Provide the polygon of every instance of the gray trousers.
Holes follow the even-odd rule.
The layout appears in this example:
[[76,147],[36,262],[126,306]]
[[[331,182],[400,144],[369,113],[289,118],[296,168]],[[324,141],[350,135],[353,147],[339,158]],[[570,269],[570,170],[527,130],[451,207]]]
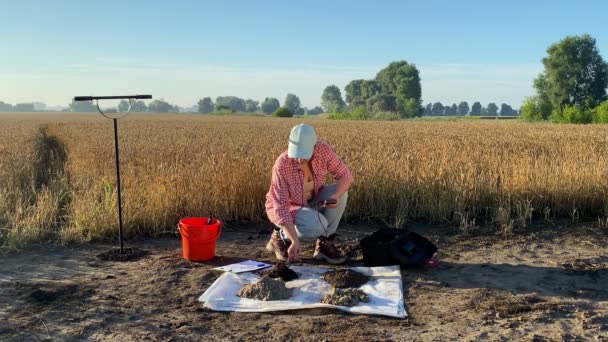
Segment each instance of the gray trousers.
[[[337,184],[331,184],[323,187],[316,196],[309,201],[307,206],[303,207],[297,212],[295,220],[295,228],[299,239],[316,239],[320,236],[328,236],[335,233],[345,210],[348,196],[348,191],[343,195],[338,203],[336,208],[323,207],[322,202],[335,194],[337,188]],[[281,229],[281,235],[283,239],[288,239],[286,234]]]

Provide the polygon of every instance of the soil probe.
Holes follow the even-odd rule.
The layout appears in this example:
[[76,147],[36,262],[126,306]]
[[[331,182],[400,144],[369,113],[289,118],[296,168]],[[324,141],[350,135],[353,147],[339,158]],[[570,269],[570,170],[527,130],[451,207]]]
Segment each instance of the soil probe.
[[[74,97],[74,101],[85,101],[92,102],[94,99],[96,102],[96,106],[100,114],[105,117],[113,120],[114,132],[115,158],[117,186],[118,211],[119,231],[120,253],[123,254],[123,229],[121,197],[121,184],[120,175],[119,156],[118,135],[117,120],[125,117],[131,112],[132,100],[152,99],[152,95],[125,95],[123,96],[78,96]],[[113,115],[103,112],[99,106],[99,100],[117,100],[120,99],[124,99],[128,100],[129,106],[125,113],[112,113]]]

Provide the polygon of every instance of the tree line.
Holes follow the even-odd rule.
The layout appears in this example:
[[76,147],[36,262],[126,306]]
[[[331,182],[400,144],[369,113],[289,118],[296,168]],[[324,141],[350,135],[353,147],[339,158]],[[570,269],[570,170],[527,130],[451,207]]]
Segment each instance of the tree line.
[[[288,93],[284,101],[284,106],[281,107],[279,100],[273,97],[266,98],[261,103],[251,99],[244,99],[234,96],[220,96],[215,99],[215,103],[210,97],[205,97],[198,101],[196,108],[199,113],[223,112],[227,111],[232,112],[257,113],[271,114],[276,113],[283,116],[304,115],[316,115],[322,113],[323,109],[318,106],[312,108],[302,107],[298,95]],[[162,99],[152,100],[148,105],[142,101],[133,101],[131,104],[131,112],[175,113],[179,112],[183,109],[178,106],[172,104]],[[91,101],[73,101],[62,111],[81,112],[97,112],[97,107],[95,103]],[[13,105],[0,101],[0,112],[35,112],[34,103],[26,103]],[[128,110],[130,103],[126,100],[121,100],[116,108],[110,108],[106,110],[109,112],[124,112]]]
[[267,97],[261,102],[250,99],[244,99],[234,96],[220,96],[215,99],[215,103],[210,97],[205,97],[198,101],[198,112],[203,114],[207,113],[227,111],[234,112],[254,113],[275,114],[278,116],[309,115],[316,115],[322,113],[323,109],[317,106],[313,108],[302,107],[301,102],[298,96],[289,92],[285,98],[282,108],[278,99],[273,97]]
[[367,80],[361,79],[350,81],[345,88],[345,100],[342,99],[340,89],[334,85],[327,86],[322,93],[321,100],[322,105],[326,112],[335,113],[330,115],[331,118],[358,119],[388,119],[392,120],[416,117],[424,115],[431,116],[459,115],[494,116],[498,115],[509,116],[518,115],[518,110],[513,109],[510,105],[503,103],[500,108],[494,103],[489,103],[485,108],[477,101],[471,106],[465,101],[455,104],[444,106],[441,102],[427,103],[423,108],[421,100],[421,88],[419,72],[415,65],[404,61],[397,61],[390,64],[378,72],[375,78]]
[[[148,105],[143,101],[131,101],[131,112],[143,112],[166,113],[173,112],[177,113],[181,110],[177,105],[173,105],[163,99],[152,100]],[[68,105],[68,110],[74,112],[97,112],[97,106],[91,101],[73,101]],[[107,110],[110,112],[115,111],[122,112],[126,112],[129,108],[129,102],[126,100],[121,100],[116,108]]]
[[512,108],[512,106],[505,103],[502,103],[500,108],[493,102],[484,107],[482,106],[480,102],[474,102],[470,108],[467,101],[463,101],[458,104],[455,104],[443,106],[441,102],[429,103],[428,102],[424,108],[423,115],[430,116],[468,116],[466,115],[475,116],[517,116],[520,112],[517,110]]
[[19,103],[14,105],[0,101],[0,112],[34,112],[35,108],[34,103]]

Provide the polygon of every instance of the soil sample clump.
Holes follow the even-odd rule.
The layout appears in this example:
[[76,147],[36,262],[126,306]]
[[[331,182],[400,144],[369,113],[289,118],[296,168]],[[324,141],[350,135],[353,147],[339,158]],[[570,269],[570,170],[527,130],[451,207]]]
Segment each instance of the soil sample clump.
[[357,288],[366,283],[370,278],[364,274],[348,269],[340,269],[334,271],[328,272],[323,275],[323,279],[329,283],[335,288]]
[[267,276],[274,279],[279,278],[286,282],[293,280],[298,278],[298,274],[294,271],[289,268],[284,262],[278,262],[270,269],[266,270],[260,274],[263,276]]
[[360,289],[349,288],[343,289],[338,288],[334,288],[333,293],[329,294],[324,297],[321,303],[334,305],[341,306],[346,306],[350,307],[355,306],[362,302],[368,303],[369,299],[368,295]]
[[247,285],[237,292],[238,297],[254,299],[267,301],[278,300],[284,300],[290,298],[292,294],[292,289],[286,287],[284,281],[280,279],[274,279],[264,275],[257,283]]
[[106,252],[101,253],[97,255],[97,258],[102,261],[114,261],[123,262],[139,260],[140,259],[148,254],[148,252],[144,250],[137,248],[123,248],[123,252],[121,254],[120,248],[115,248],[117,249],[112,249]]

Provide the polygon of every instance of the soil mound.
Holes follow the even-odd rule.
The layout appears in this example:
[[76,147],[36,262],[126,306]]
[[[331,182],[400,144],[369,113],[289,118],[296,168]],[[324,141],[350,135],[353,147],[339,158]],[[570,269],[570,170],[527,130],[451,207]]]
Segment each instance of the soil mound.
[[274,279],[264,275],[257,283],[247,285],[237,292],[237,296],[247,298],[267,301],[276,300],[282,300],[290,298],[292,294],[292,289],[286,287],[284,281],[280,279]]
[[357,288],[366,283],[370,278],[367,276],[358,272],[348,269],[341,269],[337,270],[328,272],[323,275],[323,279],[329,283],[335,288]]
[[367,294],[360,289],[348,288],[344,289],[334,288],[333,292],[325,296],[321,302],[322,303],[335,305],[352,307],[357,305],[361,302],[369,303],[369,298]]
[[261,273],[261,276],[267,276],[274,279],[279,278],[286,282],[293,280],[298,278],[298,274],[294,271],[289,268],[284,262],[278,262],[270,269],[266,270]]
[[115,261],[122,262],[133,261],[138,260],[147,255],[148,253],[147,251],[136,248],[123,248],[123,253],[121,253],[119,248],[115,248],[97,255],[97,258],[102,261]]

